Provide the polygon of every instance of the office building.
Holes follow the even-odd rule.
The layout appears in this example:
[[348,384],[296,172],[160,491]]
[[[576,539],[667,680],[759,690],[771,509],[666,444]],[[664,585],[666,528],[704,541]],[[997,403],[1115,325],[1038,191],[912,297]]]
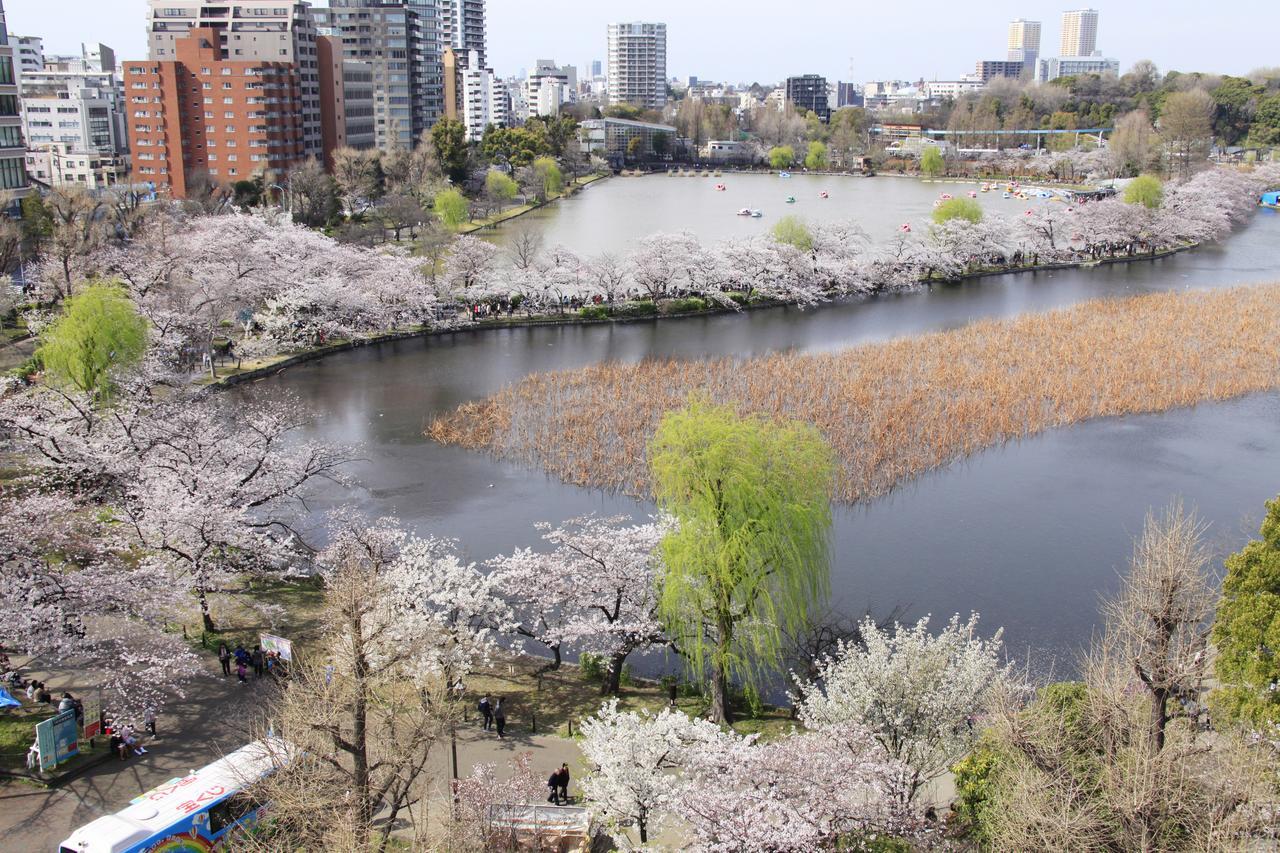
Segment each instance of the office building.
[[0,190],[9,193],[11,197],[17,198],[28,193],[28,182],[25,167],[25,145],[22,137],[18,82],[18,69],[14,54],[14,47],[10,43],[2,0],[0,0]]
[[[446,110],[447,96],[453,95],[455,90],[446,90],[445,56],[442,47],[441,21],[434,3],[418,3],[405,0],[333,0],[329,8],[319,8],[314,11],[318,31],[341,41],[344,61],[366,63],[372,75],[373,123],[376,146],[385,150],[395,143],[409,148],[443,116],[460,117]],[[453,86],[461,82],[454,72],[447,78]],[[457,106],[455,96],[448,101]]]
[[609,104],[631,104],[646,109],[663,109],[667,99],[667,39],[666,24],[634,22],[609,24],[607,28],[608,100]]
[[837,108],[857,106],[859,107],[863,106],[863,100],[861,91],[857,84],[852,82],[837,82]]
[[[304,156],[322,159],[321,97],[315,23],[310,6],[306,3],[277,0],[232,0],[225,2],[210,0],[149,0],[148,34],[150,59],[154,62],[176,62],[179,44],[193,28],[212,30],[213,38],[203,37],[210,47],[200,49],[199,55],[205,57],[212,48],[219,62],[287,64],[295,66],[299,93],[296,106],[301,123]],[[191,44],[186,44],[187,57],[194,57],[197,52]]]
[[152,182],[159,188],[181,199],[206,176],[214,183],[235,183],[268,169],[283,173],[310,155],[307,101],[298,65],[287,60],[228,58],[225,36],[235,35],[224,27],[196,27],[163,45],[167,58],[124,63],[129,133],[135,182]]
[[976,62],[974,77],[985,84],[996,78],[1020,78],[1026,70],[1022,61],[992,60]]
[[1058,57],[1041,60],[1039,80],[1046,82],[1062,77],[1085,75],[1118,75],[1120,71],[1120,62],[1116,59],[1097,56],[1083,56],[1079,57]]
[[1099,15],[1096,10],[1089,9],[1063,12],[1059,57],[1088,57],[1093,55],[1097,49],[1097,40]]
[[1009,24],[1006,60],[1023,63],[1023,76],[1033,75],[1038,66],[1041,42],[1041,22],[1018,19]]
[[[586,153],[594,154],[616,162],[632,156],[631,144],[633,139],[641,139],[634,156],[642,159],[669,154],[673,148],[676,137],[676,127],[666,125],[613,118],[583,120],[579,125],[582,150]],[[662,141],[654,145],[657,137],[665,137]]]
[[603,63],[599,60],[592,60],[590,64],[590,75],[592,79],[603,76]]
[[824,122],[829,121],[830,113],[826,78],[815,74],[787,78],[785,86],[785,99],[787,104],[797,111],[813,112]]

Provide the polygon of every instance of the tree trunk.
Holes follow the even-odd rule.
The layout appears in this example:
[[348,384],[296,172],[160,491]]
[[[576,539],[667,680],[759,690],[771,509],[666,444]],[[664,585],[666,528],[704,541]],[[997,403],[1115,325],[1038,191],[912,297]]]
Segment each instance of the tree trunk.
[[615,696],[619,695],[621,674],[625,660],[628,655],[627,651],[613,654],[610,658],[608,671],[601,683],[601,695],[610,695]]
[[715,661],[712,666],[711,681],[711,700],[710,715],[713,722],[724,725],[729,725],[733,722],[732,709],[728,700],[728,689],[729,679],[726,667],[719,661]]
[[1168,718],[1167,707],[1169,692],[1166,688],[1152,688],[1151,693],[1151,743],[1153,753],[1158,753],[1163,749],[1165,742],[1165,732]]
[[197,588],[197,594],[200,605],[201,614],[203,629],[207,632],[212,633],[216,631],[216,627],[214,622],[211,617],[211,613],[206,591],[202,588]]

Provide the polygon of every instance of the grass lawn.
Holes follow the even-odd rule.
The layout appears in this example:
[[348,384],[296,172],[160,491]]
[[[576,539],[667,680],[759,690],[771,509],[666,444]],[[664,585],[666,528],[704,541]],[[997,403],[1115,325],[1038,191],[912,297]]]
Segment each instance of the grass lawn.
[[[26,772],[26,758],[28,750],[35,738],[35,725],[56,714],[49,706],[25,705],[21,708],[7,708],[0,712],[0,769],[18,772]],[[54,781],[59,777],[106,753],[108,749],[108,737],[97,737],[95,748],[90,749],[88,741],[81,740],[79,755],[59,766],[49,778]]]

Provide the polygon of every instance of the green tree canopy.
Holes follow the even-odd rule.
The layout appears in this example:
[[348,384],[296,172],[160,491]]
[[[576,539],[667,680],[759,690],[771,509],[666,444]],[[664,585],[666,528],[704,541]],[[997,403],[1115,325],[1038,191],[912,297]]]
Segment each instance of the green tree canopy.
[[455,230],[470,220],[470,204],[464,195],[456,189],[450,188],[437,193],[433,203],[433,209],[445,227],[451,230]]
[[1216,720],[1226,723],[1237,723],[1263,732],[1280,721],[1280,655],[1280,498],[1266,502],[1267,514],[1261,526],[1261,539],[1252,541],[1226,560],[1227,571],[1212,633],[1212,640],[1217,652],[1214,669],[1222,686],[1213,693],[1211,700]]
[[730,722],[733,714],[727,699],[730,677],[751,685],[780,667],[782,636],[800,625],[828,594],[830,502],[835,470],[832,449],[811,424],[772,421],[761,416],[740,417],[732,408],[696,402],[665,415],[649,447],[656,502],[678,525],[661,545],[666,568],[661,580],[659,614],[698,678],[710,678],[713,719]]
[[1147,174],[1136,177],[1125,187],[1123,199],[1128,204],[1140,204],[1150,209],[1158,209],[1163,201],[1163,185],[1160,179],[1152,175]]
[[542,185],[544,197],[549,198],[562,192],[564,188],[564,180],[560,167],[552,157],[540,157],[533,162],[532,166]]
[[804,163],[806,168],[810,170],[821,170],[827,168],[828,163],[827,150],[827,146],[822,142],[816,140],[809,143]]
[[952,198],[944,201],[934,209],[932,216],[934,223],[942,224],[953,219],[963,219],[975,224],[981,222],[984,214],[981,205],[975,200],[963,198]]
[[431,128],[431,139],[438,161],[448,177],[455,183],[460,184],[466,180],[468,151],[465,126],[458,120],[443,118]]
[[509,202],[514,199],[518,191],[518,184],[511,176],[499,171],[489,171],[485,178],[485,191],[500,202]]
[[790,168],[795,160],[795,152],[792,146],[788,145],[773,147],[769,153],[769,161],[772,168],[782,170]]
[[930,177],[937,177],[942,175],[945,170],[945,162],[941,151],[935,146],[927,146],[922,153],[920,161],[920,168],[923,175]]
[[528,166],[533,160],[549,151],[548,145],[542,136],[526,128],[498,128],[490,127],[486,131],[480,145],[481,154],[495,164],[508,170]]
[[50,380],[100,398],[108,397],[112,389],[111,372],[137,364],[146,352],[147,325],[121,287],[110,283],[95,283],[66,302],[62,316],[42,333],[38,355]]
[[789,215],[779,220],[773,227],[772,232],[775,240],[780,243],[793,246],[804,252],[811,252],[814,244],[813,234],[804,221],[797,217]]

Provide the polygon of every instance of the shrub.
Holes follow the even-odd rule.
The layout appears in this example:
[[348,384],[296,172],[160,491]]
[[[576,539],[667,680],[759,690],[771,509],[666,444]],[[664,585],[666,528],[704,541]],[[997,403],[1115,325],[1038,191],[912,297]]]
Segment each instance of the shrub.
[[730,300],[741,306],[745,306],[749,304],[750,298],[747,294],[735,292],[727,294]]
[[697,297],[687,297],[674,300],[670,305],[670,313],[683,313],[699,311],[707,309],[708,305],[704,299]]
[[985,846],[990,843],[993,816],[991,812],[994,800],[995,775],[999,765],[999,754],[989,745],[981,742],[972,752],[951,768],[955,778],[956,799],[954,804],[955,822],[969,837]]
[[607,308],[603,306],[592,305],[583,307],[579,313],[580,317],[585,320],[604,320],[608,318],[609,312]]
[[933,221],[939,225],[953,219],[963,219],[975,224],[983,220],[983,210],[979,203],[971,199],[953,198],[942,202],[933,212]]
[[579,667],[581,675],[585,680],[593,682],[598,682],[603,679],[605,672],[605,664],[602,657],[588,652],[583,652],[579,658]]
[[657,304],[650,300],[643,300],[635,302],[629,302],[622,305],[615,309],[615,316],[628,317],[651,316],[657,314]]

